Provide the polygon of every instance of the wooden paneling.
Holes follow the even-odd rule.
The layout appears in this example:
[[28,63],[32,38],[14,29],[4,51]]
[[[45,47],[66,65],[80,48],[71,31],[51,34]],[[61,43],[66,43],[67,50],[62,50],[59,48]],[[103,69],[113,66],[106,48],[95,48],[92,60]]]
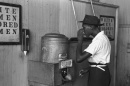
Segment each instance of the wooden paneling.
[[120,32],[118,32],[119,36],[118,34],[117,51],[117,70],[116,74],[117,72],[116,77],[117,75],[116,80],[116,86],[129,86],[130,84],[130,52],[129,54],[130,50],[129,48],[130,40],[130,16],[129,17],[130,13],[129,6],[130,0],[107,0],[110,1],[112,3],[113,1],[113,4],[119,5],[119,27],[118,31]]
[[130,37],[129,39],[130,35],[130,27],[128,28],[119,28],[120,30],[119,29],[118,45],[117,50],[118,48],[117,59],[117,85],[115,86],[129,86],[130,84],[130,46],[129,48],[130,44],[129,46],[130,42]]
[[129,17],[130,13],[129,6],[130,0],[105,0],[106,3],[110,3],[116,5],[120,6],[119,7],[119,24],[130,24],[130,15]]
[[0,52],[1,50],[0,55],[1,53],[0,60],[1,58],[0,63],[1,63],[0,78],[1,76],[0,82],[0,86],[26,86],[27,82],[27,57],[24,57],[23,52],[22,54],[21,50],[19,46],[0,46]]
[[[130,15],[129,17],[130,13],[129,6],[130,0],[113,0],[114,3],[115,4],[120,6],[119,9],[119,24],[130,24]],[[112,1],[112,0],[111,0],[111,1]]]

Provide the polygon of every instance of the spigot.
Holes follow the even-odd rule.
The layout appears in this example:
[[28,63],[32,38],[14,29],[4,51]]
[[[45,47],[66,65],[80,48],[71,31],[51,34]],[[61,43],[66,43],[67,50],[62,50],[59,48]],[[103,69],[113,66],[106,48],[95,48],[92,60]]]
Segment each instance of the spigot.
[[71,81],[72,80],[72,76],[69,74],[68,73],[65,77],[66,80]]
[[68,75],[67,68],[63,68],[62,70],[61,68],[61,74],[64,81],[71,81],[72,79],[72,77],[69,73]]

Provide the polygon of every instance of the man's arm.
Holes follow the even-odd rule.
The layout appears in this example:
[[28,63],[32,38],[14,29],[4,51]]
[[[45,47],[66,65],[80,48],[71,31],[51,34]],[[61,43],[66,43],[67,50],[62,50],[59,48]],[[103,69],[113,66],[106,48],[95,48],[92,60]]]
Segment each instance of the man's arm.
[[84,33],[83,35],[83,29],[81,29],[77,32],[78,42],[76,52],[76,62],[79,63],[85,60],[93,54],[87,53],[89,52],[84,52],[82,51],[83,37]]

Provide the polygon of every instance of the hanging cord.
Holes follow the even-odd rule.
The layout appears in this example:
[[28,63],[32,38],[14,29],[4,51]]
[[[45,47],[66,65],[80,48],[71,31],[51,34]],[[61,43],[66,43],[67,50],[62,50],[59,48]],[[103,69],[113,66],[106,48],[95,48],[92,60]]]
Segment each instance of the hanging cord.
[[71,0],[71,3],[74,15],[76,24],[77,30],[79,30],[78,25],[77,18],[75,10],[74,4],[73,0]]
[[90,0],[93,13],[94,17],[95,15],[95,13],[92,0]]
[[[74,15],[76,24],[77,30],[79,30],[78,25],[77,18],[75,10],[74,4],[73,0],[71,0],[71,3]],[[91,5],[93,13],[94,17],[95,15],[95,13],[92,0],[90,0]]]

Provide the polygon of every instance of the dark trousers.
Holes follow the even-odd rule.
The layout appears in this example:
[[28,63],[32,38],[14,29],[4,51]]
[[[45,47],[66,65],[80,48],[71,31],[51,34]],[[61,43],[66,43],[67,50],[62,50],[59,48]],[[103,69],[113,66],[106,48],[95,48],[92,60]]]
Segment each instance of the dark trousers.
[[111,80],[110,76],[110,72],[108,66],[104,67],[101,67],[106,70],[104,71],[96,67],[90,67],[89,74],[88,82],[88,86],[109,86],[110,84],[110,80]]

